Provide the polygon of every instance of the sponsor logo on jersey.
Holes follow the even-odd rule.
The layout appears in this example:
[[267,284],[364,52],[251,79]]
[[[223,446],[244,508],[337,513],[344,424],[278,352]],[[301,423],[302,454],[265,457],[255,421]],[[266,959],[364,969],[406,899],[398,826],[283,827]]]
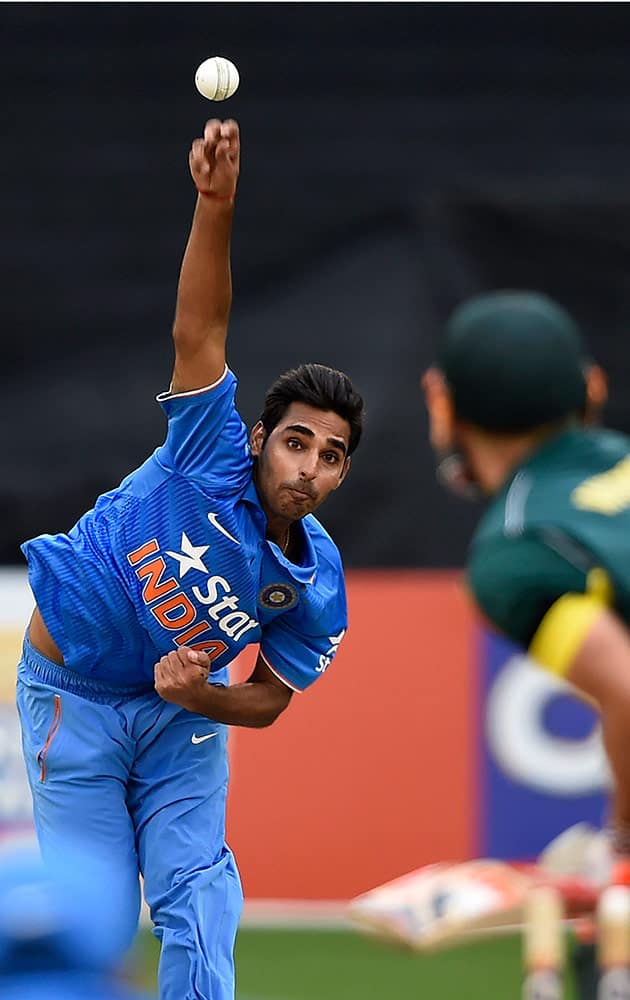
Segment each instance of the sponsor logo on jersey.
[[320,655],[318,665],[315,667],[316,671],[321,673],[325,672],[332,661],[338,650],[340,644],[345,634],[346,630],[344,628],[338,635],[329,637],[330,646],[325,653]]
[[[240,597],[233,593],[230,581],[219,575],[212,575],[202,559],[210,546],[197,546],[192,543],[186,533],[182,531],[181,552],[167,550],[165,554],[177,563],[179,580],[167,574],[167,564],[156,538],[151,539],[126,556],[142,586],[142,600],[160,626],[171,633],[174,644],[202,650],[214,660],[229,648],[227,644],[217,631],[237,644],[248,631],[258,627],[258,621],[239,608]],[[194,585],[187,594],[180,582],[192,568],[209,576],[202,587]]]
[[258,596],[258,603],[263,607],[270,610],[281,610],[285,611],[291,609],[297,604],[298,598],[297,590],[291,585],[285,582],[268,584],[260,592]]

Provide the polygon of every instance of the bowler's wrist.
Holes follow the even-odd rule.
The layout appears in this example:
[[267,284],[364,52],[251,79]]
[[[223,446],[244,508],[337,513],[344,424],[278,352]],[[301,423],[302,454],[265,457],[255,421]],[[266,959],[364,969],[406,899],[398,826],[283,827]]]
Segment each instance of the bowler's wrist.
[[190,711],[209,718],[214,718],[213,712],[219,710],[220,696],[216,692],[225,689],[223,685],[216,685],[207,681],[197,687],[189,695],[185,707]]
[[231,194],[221,194],[211,190],[207,190],[197,187],[198,194],[202,200],[208,203],[215,203],[220,204],[233,205],[236,193],[234,190]]

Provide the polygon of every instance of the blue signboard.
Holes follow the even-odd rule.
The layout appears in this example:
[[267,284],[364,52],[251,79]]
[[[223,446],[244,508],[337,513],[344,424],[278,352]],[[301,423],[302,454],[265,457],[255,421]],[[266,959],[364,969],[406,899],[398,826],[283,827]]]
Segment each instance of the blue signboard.
[[534,665],[508,641],[484,630],[479,637],[482,690],[480,729],[481,760],[480,787],[480,853],[485,856],[510,859],[532,859],[558,834],[575,822],[585,821],[599,827],[606,818],[609,777],[595,713],[564,685]]

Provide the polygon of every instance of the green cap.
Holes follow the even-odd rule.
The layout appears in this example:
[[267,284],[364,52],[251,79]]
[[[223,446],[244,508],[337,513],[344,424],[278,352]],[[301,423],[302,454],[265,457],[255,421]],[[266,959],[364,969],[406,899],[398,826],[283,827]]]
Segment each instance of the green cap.
[[451,391],[457,416],[488,430],[511,432],[521,431],[563,418],[584,406],[586,353],[581,333],[576,323],[566,310],[547,296],[531,291],[501,291],[479,296],[469,300],[456,309],[449,319],[438,362]]

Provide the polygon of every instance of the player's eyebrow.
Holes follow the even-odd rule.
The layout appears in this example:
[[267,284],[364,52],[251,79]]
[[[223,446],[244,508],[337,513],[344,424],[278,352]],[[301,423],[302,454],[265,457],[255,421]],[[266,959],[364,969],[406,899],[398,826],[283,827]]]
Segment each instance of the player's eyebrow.
[[[303,425],[297,424],[289,425],[283,430],[297,432],[309,437],[314,438],[315,436],[314,432],[309,428]],[[336,448],[345,456],[347,449],[345,442],[341,439],[331,437],[327,438],[327,443],[332,447]]]

